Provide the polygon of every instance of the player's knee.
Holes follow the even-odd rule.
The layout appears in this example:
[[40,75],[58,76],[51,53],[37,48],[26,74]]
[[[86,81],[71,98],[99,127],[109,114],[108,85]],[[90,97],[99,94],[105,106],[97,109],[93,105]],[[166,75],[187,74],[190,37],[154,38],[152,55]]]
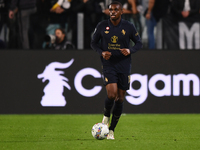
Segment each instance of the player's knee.
[[115,100],[117,98],[117,94],[113,93],[110,93],[109,92],[108,97],[110,100]]
[[121,103],[123,103],[125,95],[123,94],[124,95],[120,94],[118,96],[118,101]]
[[119,96],[118,101],[119,103],[123,103],[124,99],[124,98],[121,97],[121,99]]

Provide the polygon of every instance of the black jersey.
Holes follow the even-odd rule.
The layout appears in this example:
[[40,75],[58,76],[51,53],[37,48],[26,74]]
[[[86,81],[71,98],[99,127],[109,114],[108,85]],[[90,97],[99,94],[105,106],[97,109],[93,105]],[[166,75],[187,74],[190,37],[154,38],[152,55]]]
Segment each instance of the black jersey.
[[[119,49],[123,48],[127,48],[130,49],[131,54],[135,52],[140,49],[142,45],[140,37],[133,24],[125,20],[121,19],[120,23],[116,26],[115,26],[111,23],[110,19],[103,21],[98,24],[94,32],[93,37],[91,43],[91,47],[100,54],[102,63],[103,65],[103,69],[115,69],[117,72],[122,73],[130,73],[131,63],[131,55],[125,56],[121,53]],[[105,60],[101,55],[103,51],[108,51],[112,53],[112,55],[109,60]],[[131,40],[136,44],[132,47],[130,47],[130,40]]]

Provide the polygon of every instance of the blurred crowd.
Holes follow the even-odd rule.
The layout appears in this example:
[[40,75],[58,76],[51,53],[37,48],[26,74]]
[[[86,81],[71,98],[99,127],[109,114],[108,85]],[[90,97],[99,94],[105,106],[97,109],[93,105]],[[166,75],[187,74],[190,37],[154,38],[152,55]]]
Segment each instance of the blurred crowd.
[[[108,6],[112,0],[0,0],[0,48],[11,49],[54,49],[58,50],[65,49],[77,49],[79,33],[77,27],[78,21],[77,14],[82,13],[83,15],[83,36],[84,34],[83,43],[84,49],[90,49],[90,43],[92,34],[98,22],[109,18]],[[156,26],[162,17],[169,13],[173,13],[176,18],[180,20],[189,18],[191,16],[199,15],[200,11],[200,0],[115,0],[122,3],[124,15],[123,13],[122,18],[128,20],[134,24],[140,35],[143,39],[144,32],[144,28],[146,28],[146,34],[148,38],[146,49],[156,49],[155,44],[155,39],[154,35]]]

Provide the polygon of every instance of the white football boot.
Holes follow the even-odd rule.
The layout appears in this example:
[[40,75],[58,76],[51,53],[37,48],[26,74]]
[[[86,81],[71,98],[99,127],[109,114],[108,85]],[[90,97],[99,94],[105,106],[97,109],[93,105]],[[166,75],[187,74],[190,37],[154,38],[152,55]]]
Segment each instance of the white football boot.
[[110,117],[103,116],[103,118],[102,123],[103,123],[109,127],[109,125]]
[[114,132],[111,130],[109,130],[109,135],[108,133],[107,139],[109,139],[114,140],[115,139],[114,136]]

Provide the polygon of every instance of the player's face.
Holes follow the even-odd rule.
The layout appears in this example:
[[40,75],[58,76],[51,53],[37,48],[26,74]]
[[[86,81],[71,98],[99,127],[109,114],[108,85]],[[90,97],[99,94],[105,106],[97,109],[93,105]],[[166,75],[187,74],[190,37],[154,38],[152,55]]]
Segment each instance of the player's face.
[[120,19],[122,14],[122,10],[120,6],[121,5],[115,4],[113,4],[109,6],[109,13],[111,20],[115,21],[116,20]]

